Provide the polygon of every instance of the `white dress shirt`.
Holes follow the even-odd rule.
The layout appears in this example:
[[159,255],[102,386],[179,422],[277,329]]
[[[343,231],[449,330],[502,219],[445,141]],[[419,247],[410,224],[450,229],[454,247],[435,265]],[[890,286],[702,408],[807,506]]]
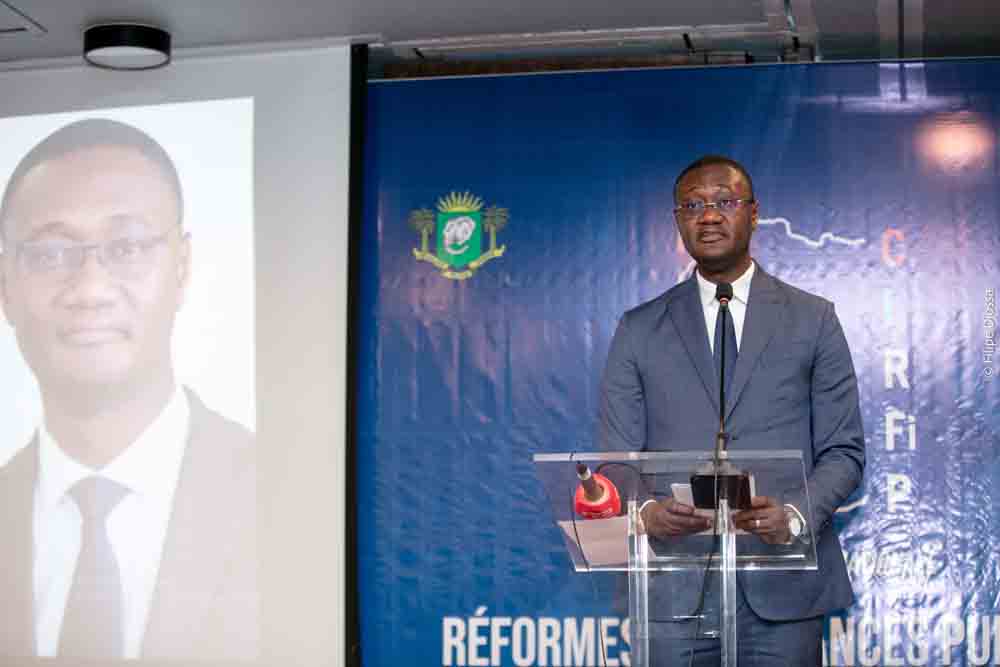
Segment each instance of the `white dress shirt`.
[[95,474],[125,486],[130,491],[108,515],[107,524],[108,537],[118,562],[122,584],[124,658],[139,658],[146,623],[157,578],[177,482],[189,432],[190,408],[186,394],[176,388],[174,394],[157,417],[126,450],[100,470],[92,470],[69,457],[57,444],[43,423],[39,428],[39,479],[34,498],[34,546],[33,583],[37,656],[48,657],[57,656],[62,622],[81,545],[82,518],[75,502],[68,492],[78,481]]
[[[732,283],[733,291],[733,297],[729,303],[728,308],[734,325],[738,351],[740,347],[743,328],[746,316],[749,298],[751,281],[755,270],[755,263],[751,260],[751,265],[737,280]],[[715,331],[720,305],[716,297],[717,285],[703,278],[696,270],[696,277],[707,329],[709,345],[714,355],[714,343]]]

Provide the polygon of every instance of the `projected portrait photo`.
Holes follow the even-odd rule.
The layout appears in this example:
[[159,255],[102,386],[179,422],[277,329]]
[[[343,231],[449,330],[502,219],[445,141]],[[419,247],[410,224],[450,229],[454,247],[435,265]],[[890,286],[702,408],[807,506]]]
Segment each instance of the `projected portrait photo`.
[[71,664],[85,659],[252,660],[258,653],[258,614],[254,357],[252,100],[239,99],[0,119],[0,183],[0,304],[6,325],[0,332],[0,395],[4,406],[0,426],[0,609],[0,656],[58,657]]

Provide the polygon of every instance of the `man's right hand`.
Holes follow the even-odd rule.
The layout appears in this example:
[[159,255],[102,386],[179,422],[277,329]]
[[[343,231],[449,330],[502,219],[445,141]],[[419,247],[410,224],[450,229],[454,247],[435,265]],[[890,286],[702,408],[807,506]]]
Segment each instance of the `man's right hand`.
[[642,508],[641,517],[646,529],[647,534],[657,538],[663,538],[690,535],[710,529],[712,524],[709,519],[695,514],[695,508],[670,498],[666,500],[649,502]]

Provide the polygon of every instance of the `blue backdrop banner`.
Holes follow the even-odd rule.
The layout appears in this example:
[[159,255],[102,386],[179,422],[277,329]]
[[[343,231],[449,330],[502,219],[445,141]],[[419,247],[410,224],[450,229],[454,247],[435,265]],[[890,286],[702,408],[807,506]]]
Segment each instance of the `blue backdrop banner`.
[[837,527],[856,594],[855,606],[827,619],[825,661],[832,665],[1000,665],[1000,467],[997,460],[996,289],[1000,272],[1000,187],[997,130],[1000,120],[1000,61],[964,61],[685,69],[381,82],[370,85],[362,256],[357,473],[362,657],[366,667],[409,665],[627,665],[629,656],[613,575],[574,574],[532,463],[534,453],[594,450],[599,379],[620,313],[669,289],[693,270],[672,221],[672,182],[683,166],[704,153],[722,153],[743,162],[752,174],[761,217],[751,251],[768,273],[835,302],[858,372],[868,452],[865,486],[837,512]]

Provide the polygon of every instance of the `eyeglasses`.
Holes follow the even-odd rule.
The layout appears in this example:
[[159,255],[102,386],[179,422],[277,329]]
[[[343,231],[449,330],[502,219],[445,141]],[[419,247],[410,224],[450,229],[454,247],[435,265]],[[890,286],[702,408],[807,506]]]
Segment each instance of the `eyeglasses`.
[[32,277],[54,281],[65,281],[77,273],[85,264],[88,256],[93,252],[98,262],[117,278],[123,280],[136,280],[144,278],[155,264],[157,248],[167,240],[167,233],[155,236],[133,237],[123,237],[99,243],[80,243],[64,240],[25,241],[15,244],[17,260],[20,268]]
[[756,201],[752,198],[728,198],[713,202],[706,202],[698,200],[687,201],[675,206],[674,211],[678,216],[686,218],[694,218],[702,216],[706,209],[715,209],[724,215],[736,212],[744,206],[752,204]]

